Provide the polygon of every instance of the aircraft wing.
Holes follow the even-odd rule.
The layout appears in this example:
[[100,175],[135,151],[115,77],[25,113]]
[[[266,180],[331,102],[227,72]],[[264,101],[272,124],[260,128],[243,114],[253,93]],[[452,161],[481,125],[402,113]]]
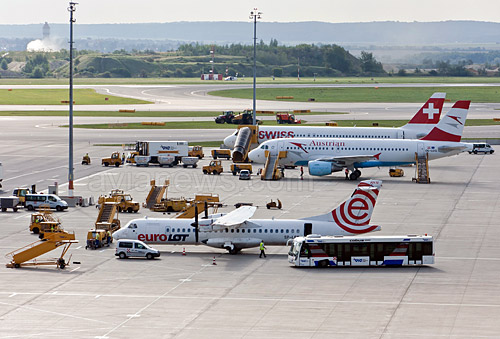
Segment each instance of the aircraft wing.
[[225,227],[237,226],[241,224],[251,218],[256,211],[257,207],[253,206],[242,206],[237,209],[215,220],[211,225]]
[[358,162],[362,162],[377,159],[380,154],[372,155],[364,155],[342,156],[324,157],[316,159],[314,160],[318,161],[331,162],[335,165],[339,167],[346,167]]

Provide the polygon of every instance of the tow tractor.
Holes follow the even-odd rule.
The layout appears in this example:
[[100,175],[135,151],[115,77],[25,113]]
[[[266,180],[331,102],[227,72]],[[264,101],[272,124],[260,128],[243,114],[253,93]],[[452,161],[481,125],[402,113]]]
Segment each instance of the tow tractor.
[[110,158],[102,158],[102,165],[106,166],[107,167],[110,165],[118,167],[123,164],[120,156],[120,152],[113,152]]

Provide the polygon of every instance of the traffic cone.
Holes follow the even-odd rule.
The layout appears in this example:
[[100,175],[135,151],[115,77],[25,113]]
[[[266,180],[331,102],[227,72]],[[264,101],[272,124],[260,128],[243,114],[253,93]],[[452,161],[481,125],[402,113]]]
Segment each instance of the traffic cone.
[[214,255],[212,265],[218,265],[216,263],[216,259]]
[[185,248],[183,248],[183,250],[182,255],[185,256],[186,255]]

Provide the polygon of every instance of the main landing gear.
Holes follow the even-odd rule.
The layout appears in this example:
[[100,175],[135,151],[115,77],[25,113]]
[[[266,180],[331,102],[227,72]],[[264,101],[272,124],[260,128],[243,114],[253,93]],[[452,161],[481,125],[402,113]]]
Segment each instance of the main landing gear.
[[361,175],[361,171],[357,169],[355,170],[349,175],[349,179],[352,180],[357,180]]

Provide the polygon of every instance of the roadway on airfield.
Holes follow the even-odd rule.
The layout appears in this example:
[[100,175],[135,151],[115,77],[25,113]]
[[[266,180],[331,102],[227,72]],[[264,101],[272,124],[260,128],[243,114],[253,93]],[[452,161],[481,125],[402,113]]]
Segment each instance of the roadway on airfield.
[[[435,237],[436,264],[428,267],[299,269],[288,266],[286,247],[268,246],[267,259],[258,259],[258,249],[246,249],[239,255],[229,255],[225,251],[202,246],[185,246],[187,256],[182,255],[182,246],[153,246],[161,251],[161,258],[153,261],[138,259],[119,260],[114,257],[114,245],[100,250],[85,250],[86,232],[94,223],[98,211],[93,207],[77,207],[58,214],[66,230],[74,232],[79,242],[70,249],[72,264],[62,271],[52,266],[16,269],[0,268],[0,337],[136,338],[141,337],[184,338],[383,338],[498,338],[500,311],[500,249],[498,245],[500,210],[500,186],[497,176],[500,160],[498,155],[471,155],[465,154],[430,162],[431,184],[412,184],[413,168],[405,168],[406,177],[390,179],[387,168],[363,169],[363,177],[384,180],[371,222],[383,228],[377,235],[418,234],[428,233]],[[229,173],[216,176],[202,174],[200,168],[194,169],[148,167],[102,168],[94,162],[89,168],[77,164],[77,171],[81,171],[75,192],[86,197],[103,194],[118,186],[131,193],[135,200],[143,202],[148,192],[149,180],[171,179],[170,197],[191,197],[196,193],[217,193],[226,206],[220,212],[229,212],[237,202],[250,202],[260,207],[253,218],[299,218],[327,212],[350,196],[356,183],[344,180],[342,173],[314,179],[307,174],[300,180],[298,170],[287,170],[284,180],[276,182],[261,181],[254,175],[251,181],[241,181]],[[63,151],[60,158],[51,157],[50,152],[59,153],[59,136],[46,128],[37,133],[33,130],[6,145],[13,150],[3,159],[4,167],[14,163],[19,174],[36,170],[38,160],[55,165],[65,164]],[[0,213],[2,229],[0,252],[6,253],[38,239],[28,231],[30,212]],[[142,209],[138,214],[120,213],[122,224],[134,218],[168,216]],[[283,201],[283,210],[266,210],[265,203],[278,197]],[[99,152],[106,155],[113,147],[100,147]],[[41,140],[38,149],[33,153],[33,140]],[[77,150],[83,151],[84,141],[78,141]],[[66,194],[67,185],[61,184],[61,194]],[[58,256],[59,249],[46,256]],[[229,161],[222,162],[228,169]]]

